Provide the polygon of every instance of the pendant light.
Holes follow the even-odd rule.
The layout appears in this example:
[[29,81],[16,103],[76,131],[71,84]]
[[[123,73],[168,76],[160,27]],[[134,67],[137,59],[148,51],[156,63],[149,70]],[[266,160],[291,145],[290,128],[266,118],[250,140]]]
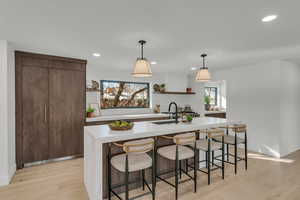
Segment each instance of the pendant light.
[[208,55],[206,54],[202,54],[201,56],[203,59],[203,65],[199,70],[197,73],[196,77],[196,81],[203,82],[205,82],[211,80],[211,76],[209,70],[208,72],[208,68],[205,65],[205,57]]
[[141,57],[139,58],[137,58],[134,68],[134,70],[132,74],[135,77],[150,77],[152,76],[152,72],[151,69],[150,64],[147,59],[143,57],[143,52],[144,44],[147,42],[143,40],[140,40],[139,43],[141,46]]

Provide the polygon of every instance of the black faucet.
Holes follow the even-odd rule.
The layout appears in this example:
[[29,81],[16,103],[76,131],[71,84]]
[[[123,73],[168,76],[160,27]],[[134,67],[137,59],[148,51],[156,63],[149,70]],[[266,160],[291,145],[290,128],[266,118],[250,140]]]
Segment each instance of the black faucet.
[[169,105],[168,113],[169,112],[170,114],[172,104],[176,105],[175,106],[175,122],[178,123],[178,107],[176,103],[175,102],[171,102]]

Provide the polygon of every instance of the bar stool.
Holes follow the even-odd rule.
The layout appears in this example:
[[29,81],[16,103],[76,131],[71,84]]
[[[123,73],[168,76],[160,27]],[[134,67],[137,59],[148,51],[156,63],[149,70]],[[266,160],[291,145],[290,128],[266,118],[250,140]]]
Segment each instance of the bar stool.
[[[174,145],[170,145],[158,148],[157,153],[164,158],[170,160],[175,161],[175,171],[170,171],[164,174],[175,172],[175,185],[166,180],[162,178],[161,177],[162,174],[157,173],[157,178],[161,180],[175,188],[175,199],[177,200],[178,198],[178,186],[179,184],[187,181],[192,180],[194,181],[194,192],[198,191],[197,190],[197,171],[195,166],[194,171],[194,176],[192,177],[188,172],[181,169],[181,161],[186,160],[193,158],[194,159],[194,163],[197,163],[196,142],[196,138],[195,133],[187,133],[183,134],[179,134],[174,136],[160,136],[160,138],[171,140],[175,143]],[[189,179],[179,182],[178,177],[178,172],[184,172],[189,178]],[[184,145],[190,145],[193,144],[193,148],[188,147]]]
[[[223,127],[219,127],[221,128],[225,128],[226,130],[226,134],[224,137],[224,142],[226,145],[227,151],[225,155],[226,155],[227,159],[225,162],[231,164],[235,166],[235,174],[237,174],[237,163],[240,161],[244,160],[245,162],[245,170],[247,170],[247,160],[248,162],[247,155],[247,126],[244,124],[234,124],[236,125],[231,125]],[[237,146],[241,144],[243,144],[245,145],[244,152],[244,158],[238,156],[237,150]],[[229,149],[229,145],[235,146],[234,147],[234,155],[230,154]],[[244,133],[244,138],[241,138],[236,135],[241,133]],[[229,160],[229,156],[231,156],[234,158],[234,162],[230,162]],[[221,138],[219,136],[218,138],[214,138],[217,142],[221,142]],[[234,134],[234,136],[233,136],[229,134],[229,130],[231,130]],[[220,160],[218,155],[215,159],[218,160]]]
[[[109,145],[108,160],[108,199],[111,200],[111,194],[113,194],[120,199],[122,199],[113,189],[117,187],[124,186],[125,184],[125,199],[128,200],[129,198],[129,182],[129,172],[140,171],[142,172],[142,179],[143,191],[146,183],[146,185],[150,192],[148,192],[133,198],[141,197],[150,193],[152,194],[152,199],[155,200],[155,183],[156,185],[155,176],[155,153],[154,149],[155,143],[154,139],[150,138],[145,139],[130,141],[126,142],[122,144],[116,143],[112,143],[117,146],[123,148],[124,153],[119,154],[112,156],[111,153],[111,142]],[[111,181],[111,165],[117,170],[121,172],[125,173],[125,182],[124,184],[113,187]],[[152,167],[152,189],[149,185],[145,179],[145,169],[150,168]],[[149,152],[152,151],[152,156],[148,156],[147,152]]]
[[[202,133],[206,134],[206,138],[204,139],[198,139],[196,142],[196,148],[200,151],[204,151],[206,154],[206,159],[204,160],[200,160],[199,163],[204,162],[206,162],[206,165],[207,171],[201,170],[203,169],[198,168],[198,171],[205,173],[208,175],[208,185],[210,185],[211,179],[211,171],[213,171],[219,169],[222,171],[222,179],[224,179],[224,134],[225,136],[224,130],[215,128],[210,128],[212,129],[201,130],[197,133]],[[219,150],[222,152],[221,157],[222,155],[221,166],[215,163],[214,160],[214,152]],[[214,138],[218,138],[221,137],[221,143],[213,141]],[[212,157],[211,159],[211,155],[212,153]],[[213,168],[211,168],[211,164]]]

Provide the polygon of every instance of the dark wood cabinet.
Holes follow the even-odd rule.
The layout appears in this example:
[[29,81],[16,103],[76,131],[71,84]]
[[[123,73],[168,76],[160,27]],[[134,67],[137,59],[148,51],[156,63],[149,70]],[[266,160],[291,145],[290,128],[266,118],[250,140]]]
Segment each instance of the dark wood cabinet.
[[85,119],[85,94],[86,72],[86,61],[77,59],[66,58],[15,51],[16,63],[16,147],[17,167],[22,168],[24,164],[34,162],[75,155],[82,155],[83,151],[83,130]]
[[37,161],[42,160],[46,160],[48,157],[48,118],[47,114],[48,112],[48,69],[39,67],[24,67],[22,71],[23,82],[22,87],[22,92],[23,112],[22,122],[23,126],[22,130],[23,142],[22,148],[23,154],[23,159],[24,163],[28,163]]
[[49,124],[50,128],[49,147],[49,159],[73,155],[82,154],[83,138],[83,131],[84,121],[83,116],[85,115],[84,108],[84,103],[83,98],[77,98],[81,97],[85,90],[85,84],[81,84],[85,82],[85,74],[78,71],[74,71],[55,69],[50,71],[49,75],[50,81],[49,91],[50,111],[50,119]]

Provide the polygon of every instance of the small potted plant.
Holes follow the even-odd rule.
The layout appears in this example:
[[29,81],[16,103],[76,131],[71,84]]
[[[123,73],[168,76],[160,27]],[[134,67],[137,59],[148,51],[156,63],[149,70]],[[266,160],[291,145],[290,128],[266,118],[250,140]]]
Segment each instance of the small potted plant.
[[95,109],[89,106],[86,112],[88,118],[90,118],[94,117],[94,115]]
[[160,92],[165,92],[165,84],[161,84],[160,87]]
[[210,106],[211,98],[209,96],[205,96],[204,99],[205,106],[205,110],[208,111],[210,110]]
[[186,117],[187,121],[191,123],[193,119],[192,115],[187,115]]

